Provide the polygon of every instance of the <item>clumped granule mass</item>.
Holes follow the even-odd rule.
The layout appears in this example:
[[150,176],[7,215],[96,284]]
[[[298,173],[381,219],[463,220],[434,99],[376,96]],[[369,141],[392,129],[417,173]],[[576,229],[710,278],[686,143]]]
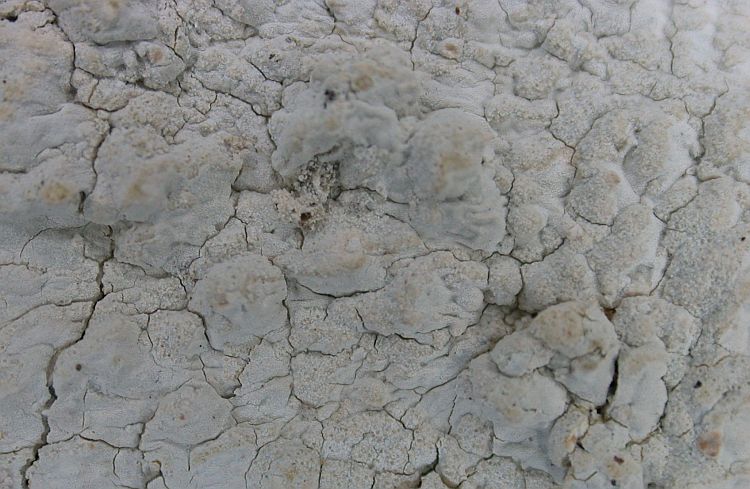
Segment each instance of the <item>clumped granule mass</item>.
[[0,489],[747,489],[750,481],[750,1],[729,0],[0,0]]

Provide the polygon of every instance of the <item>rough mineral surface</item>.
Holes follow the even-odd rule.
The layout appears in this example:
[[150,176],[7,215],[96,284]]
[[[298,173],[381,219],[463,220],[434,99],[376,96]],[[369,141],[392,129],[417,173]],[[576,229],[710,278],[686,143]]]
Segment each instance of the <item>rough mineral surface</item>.
[[0,0],[0,489],[750,489],[750,3],[746,0]]

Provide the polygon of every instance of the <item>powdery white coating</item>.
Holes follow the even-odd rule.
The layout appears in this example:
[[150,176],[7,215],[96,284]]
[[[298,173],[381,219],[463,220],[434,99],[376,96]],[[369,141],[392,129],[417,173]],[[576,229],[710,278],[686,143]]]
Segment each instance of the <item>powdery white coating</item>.
[[515,456],[517,461],[528,467],[547,470],[554,473],[547,460],[546,448],[544,442],[554,420],[564,412],[567,399],[565,389],[537,371],[521,377],[506,377],[498,372],[486,356],[481,356],[473,361],[459,385],[455,408],[452,413],[451,418],[468,412],[491,423],[493,428],[493,453],[502,456]]
[[548,308],[538,315],[527,328],[504,337],[497,344],[490,355],[502,373],[512,376],[520,376],[546,366],[551,370],[555,378],[572,393],[598,406],[605,403],[614,368],[614,362],[618,352],[617,338],[612,325],[598,308],[578,303],[565,303]]
[[234,257],[211,267],[193,289],[188,307],[199,313],[205,320],[206,334],[214,348],[231,352],[240,352],[244,349],[250,349],[257,340],[270,332],[284,327],[286,320],[286,312],[282,303],[286,298],[286,285],[281,271],[262,256],[249,254]]
[[306,237],[301,250],[294,248],[274,260],[275,264],[283,268],[287,277],[294,279],[301,285],[317,293],[338,296],[380,289],[386,284],[387,268],[398,259],[424,253],[425,247],[413,229],[406,224],[388,216],[352,215],[349,209],[330,208],[328,215],[332,218],[330,224],[310,232]]
[[667,355],[663,344],[656,342],[643,345],[634,349],[629,349],[622,351],[618,360],[618,382],[616,391],[611,403],[610,414],[612,418],[630,429],[632,439],[640,441],[656,429],[667,400],[667,390],[662,379],[667,373]]
[[0,0],[0,421],[0,489],[410,489],[744,489],[750,486],[750,121],[750,4],[741,0]]
[[446,329],[454,336],[458,336],[471,324],[476,323],[481,314],[483,306],[482,288],[486,288],[487,271],[485,266],[472,262],[461,262],[448,252],[437,252],[422,257],[399,261],[393,268],[393,277],[382,290],[361,295],[351,299],[362,320],[364,329],[386,336],[393,334],[425,341],[429,333]]

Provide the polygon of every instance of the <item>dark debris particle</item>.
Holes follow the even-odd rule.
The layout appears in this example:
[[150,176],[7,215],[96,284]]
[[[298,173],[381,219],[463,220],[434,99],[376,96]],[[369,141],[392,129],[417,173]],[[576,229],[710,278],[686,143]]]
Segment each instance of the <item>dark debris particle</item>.
[[455,9],[455,11],[456,15],[460,15],[461,12],[460,7],[456,6]]
[[81,371],[82,369],[82,365],[79,363],[75,365],[75,370],[77,371]]
[[697,389],[698,388],[702,387],[703,384],[702,383],[699,379],[698,381],[696,381],[693,387]]
[[610,483],[612,486],[616,486],[617,484],[616,480],[611,478]]
[[336,94],[333,90],[327,89],[324,92],[324,94],[326,98],[327,101],[331,101],[335,100],[336,96]]
[[739,239],[744,242],[746,239],[746,238],[747,237],[743,236]]
[[613,459],[617,464],[621,464],[624,463],[624,459],[616,455],[613,458]]

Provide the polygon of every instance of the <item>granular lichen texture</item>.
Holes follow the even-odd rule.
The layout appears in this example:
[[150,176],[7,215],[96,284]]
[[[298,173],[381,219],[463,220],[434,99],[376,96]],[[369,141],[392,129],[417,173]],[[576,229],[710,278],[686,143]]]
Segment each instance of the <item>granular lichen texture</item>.
[[750,476],[750,2],[746,0],[0,0],[0,489],[749,489]]

